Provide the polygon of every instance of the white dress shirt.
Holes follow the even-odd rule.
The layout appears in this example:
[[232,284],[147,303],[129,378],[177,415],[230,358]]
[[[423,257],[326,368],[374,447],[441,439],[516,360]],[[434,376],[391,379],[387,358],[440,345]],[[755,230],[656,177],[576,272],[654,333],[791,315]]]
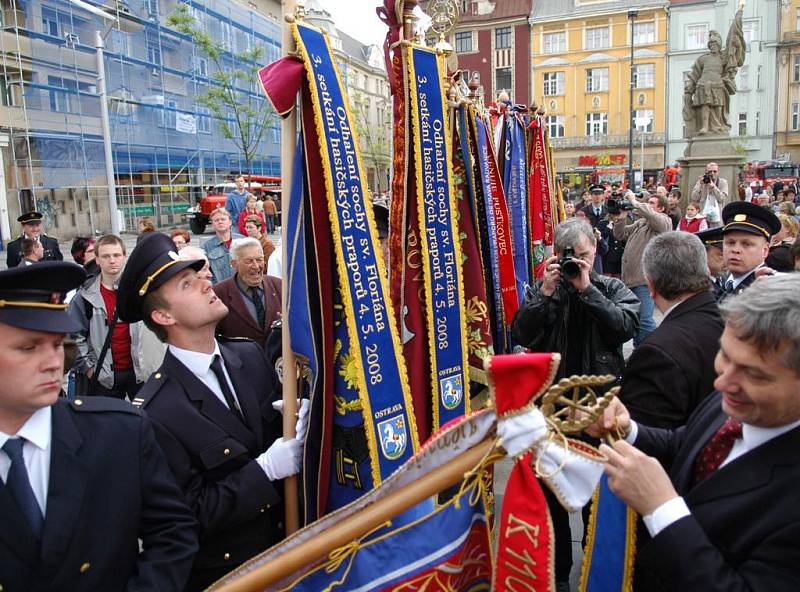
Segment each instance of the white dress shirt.
[[[735,440],[732,448],[729,454],[721,464],[720,468],[769,441],[799,426],[800,421],[796,421],[786,425],[772,428],[763,428],[742,423],[742,437]],[[655,536],[673,523],[691,513],[683,498],[679,496],[666,502],[654,510],[652,514],[644,516],[643,520],[651,536]],[[631,429],[625,439],[629,443],[633,444],[638,434],[638,427],[635,421],[631,421]]]
[[[46,516],[46,504],[49,479],[52,434],[51,407],[47,406],[38,410],[30,417],[16,434],[12,435],[0,431],[0,449],[5,445],[6,441],[16,436],[24,438],[26,441],[23,446],[23,457],[31,487],[44,516]],[[5,484],[11,465],[11,460],[5,451],[0,450],[0,476]]]
[[[221,355],[218,344],[215,339],[215,350],[210,354],[196,352],[180,348],[170,344],[168,347],[171,353],[182,363],[202,382],[208,387],[226,408],[229,408],[222,391],[218,380],[211,368],[211,364],[215,355]],[[239,402],[229,374],[225,365],[223,357],[222,368],[230,389],[239,405]]]

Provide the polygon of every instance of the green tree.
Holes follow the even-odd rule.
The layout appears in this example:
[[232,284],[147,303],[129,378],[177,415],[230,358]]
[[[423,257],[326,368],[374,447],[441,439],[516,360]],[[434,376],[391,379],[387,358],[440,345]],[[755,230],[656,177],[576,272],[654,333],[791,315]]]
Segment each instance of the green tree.
[[[223,137],[233,142],[243,155],[247,174],[251,173],[251,164],[258,154],[259,147],[267,130],[274,124],[276,114],[265,98],[254,96],[249,90],[258,84],[258,71],[265,54],[263,46],[253,44],[252,48],[234,55],[223,43],[214,39],[209,32],[203,29],[186,4],[179,4],[167,19],[167,24],[180,33],[190,37],[203,54],[207,56],[213,67],[209,68],[211,83],[204,94],[197,96],[198,102],[208,108],[213,118],[217,120]],[[233,114],[233,121],[228,120],[228,114]]]
[[380,191],[383,184],[382,179],[390,162],[390,135],[392,131],[390,118],[391,112],[388,103],[384,98],[372,97],[377,102],[375,106],[375,118],[371,116],[372,107],[371,97],[355,88],[355,84],[349,84],[349,95],[352,110],[360,140],[361,155],[367,166],[375,171],[375,187],[370,188],[374,191]]

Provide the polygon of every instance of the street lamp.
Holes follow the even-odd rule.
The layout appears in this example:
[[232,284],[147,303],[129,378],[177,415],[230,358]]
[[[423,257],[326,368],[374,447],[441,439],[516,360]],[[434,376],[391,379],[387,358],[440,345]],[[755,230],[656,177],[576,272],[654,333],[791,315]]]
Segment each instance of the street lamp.
[[639,131],[641,138],[641,151],[640,174],[640,188],[644,183],[644,163],[645,155],[644,151],[645,147],[645,131],[652,121],[650,117],[644,116],[644,117],[635,117],[635,124]]
[[634,26],[634,22],[638,15],[638,10],[632,9],[628,11],[627,16],[630,23],[630,86],[629,109],[629,162],[628,169],[629,187],[633,190],[633,160],[634,118]]
[[101,124],[108,191],[108,203],[112,234],[120,235],[120,225],[116,194],[116,185],[114,173],[113,156],[105,76],[104,55],[104,41],[108,34],[115,28],[125,32],[136,32],[143,28],[143,23],[133,16],[126,4],[120,0],[115,0],[115,6],[97,6],[81,0],[68,0],[71,4],[98,16],[109,22],[105,31],[95,30],[95,41],[97,77],[97,86],[101,109]]

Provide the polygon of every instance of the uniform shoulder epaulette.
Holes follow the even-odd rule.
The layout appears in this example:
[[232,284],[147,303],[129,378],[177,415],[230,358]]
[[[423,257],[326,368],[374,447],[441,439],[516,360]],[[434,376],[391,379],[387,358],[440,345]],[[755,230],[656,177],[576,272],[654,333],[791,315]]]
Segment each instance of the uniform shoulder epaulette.
[[57,237],[52,236],[44,233],[42,233],[42,236],[58,241]]
[[144,384],[133,399],[131,403],[135,408],[145,408],[166,381],[163,380],[164,375],[161,369],[158,369]]
[[17,235],[13,237],[10,242],[16,241],[22,239],[22,235]]
[[69,402],[72,409],[79,412],[120,412],[138,415],[141,412],[129,403],[129,402],[111,397],[101,396],[90,396],[86,397],[78,397]]

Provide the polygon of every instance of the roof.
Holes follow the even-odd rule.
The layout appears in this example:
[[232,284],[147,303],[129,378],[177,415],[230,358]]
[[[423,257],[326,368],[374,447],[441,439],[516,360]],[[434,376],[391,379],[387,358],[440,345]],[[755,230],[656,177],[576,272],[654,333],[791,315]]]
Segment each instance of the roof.
[[584,0],[535,0],[530,15],[534,25],[537,20],[550,20],[562,17],[566,18],[579,17],[586,15],[622,12],[631,9],[650,9],[668,6],[668,0],[619,0],[597,1],[588,3]]
[[[470,23],[484,23],[517,18],[527,18],[530,14],[534,0],[468,0],[468,13],[460,15],[458,25],[462,25]],[[420,6],[427,14],[427,7],[430,0],[420,0]],[[473,14],[473,9],[477,10]]]

